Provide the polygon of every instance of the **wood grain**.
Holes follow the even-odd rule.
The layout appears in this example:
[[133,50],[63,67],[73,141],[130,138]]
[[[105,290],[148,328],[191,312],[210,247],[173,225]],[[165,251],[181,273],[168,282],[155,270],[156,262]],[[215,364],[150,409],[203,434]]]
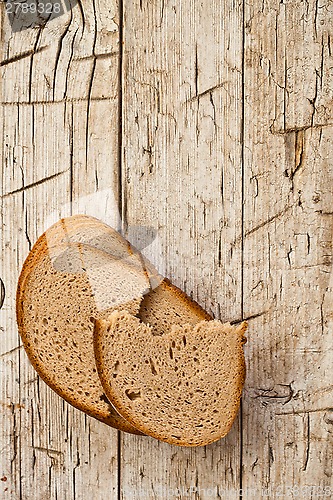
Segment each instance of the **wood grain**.
[[[49,21],[43,29],[34,28],[13,33],[1,4],[0,112],[1,116],[1,257],[0,276],[5,288],[5,299],[0,312],[1,409],[0,414],[0,497],[14,499],[83,499],[228,498],[257,496],[297,498],[302,487],[305,499],[332,492],[332,319],[332,209],[333,179],[332,34],[333,6],[330,0],[229,2],[222,0],[207,2],[164,0],[81,1],[60,17]],[[144,437],[121,434],[84,415],[61,400],[36,375],[22,350],[15,322],[15,293],[18,274],[32,244],[52,222],[73,212],[94,215],[125,232],[164,273],[215,316],[232,322],[248,318],[247,377],[241,412],[228,437],[208,447],[193,449],[175,447]]]

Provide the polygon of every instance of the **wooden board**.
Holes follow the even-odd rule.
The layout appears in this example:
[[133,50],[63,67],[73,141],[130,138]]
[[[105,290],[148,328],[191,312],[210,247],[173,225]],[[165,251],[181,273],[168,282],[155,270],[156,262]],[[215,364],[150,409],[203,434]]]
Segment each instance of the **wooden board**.
[[[61,16],[49,21],[43,29],[33,28],[13,33],[2,5],[1,10],[1,204],[1,277],[5,288],[5,300],[0,312],[1,413],[0,418],[0,498],[47,500],[51,499],[226,498],[260,496],[292,498],[333,494],[332,469],[333,398],[332,393],[332,205],[333,185],[332,34],[333,8],[332,2],[274,0],[246,3],[222,0],[207,2],[165,0],[103,1],[83,1]],[[15,292],[19,271],[33,242],[54,220],[72,213],[92,214],[123,230],[166,275],[219,319],[235,321],[248,318],[247,375],[242,410],[227,438],[197,450],[175,447],[146,438],[116,432],[64,403],[36,375],[22,350],[15,322]]]

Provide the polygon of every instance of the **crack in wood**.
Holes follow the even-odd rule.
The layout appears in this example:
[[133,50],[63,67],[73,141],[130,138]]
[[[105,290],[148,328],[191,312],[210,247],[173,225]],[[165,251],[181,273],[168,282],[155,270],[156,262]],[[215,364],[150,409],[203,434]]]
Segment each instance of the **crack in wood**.
[[280,416],[299,415],[305,414],[308,413],[314,413],[327,412],[332,412],[333,410],[333,406],[327,406],[329,407],[311,408],[305,408],[303,409],[284,412],[275,413],[275,415]]
[[307,418],[306,423],[306,444],[305,457],[304,464],[302,468],[303,471],[306,471],[308,464],[309,460],[310,448],[310,413],[307,413],[306,418]]
[[333,212],[320,210],[317,210],[314,212],[318,213],[323,216],[332,216],[333,214]]
[[274,135],[284,135],[294,133],[296,133],[310,129],[320,129],[333,126],[333,122],[330,122],[326,123],[315,123],[307,125],[282,129],[274,129],[273,124],[269,127],[270,133]]
[[[287,213],[287,212],[293,208],[293,205],[287,205],[286,207],[275,214],[258,225],[244,233],[244,238],[245,238],[277,219],[281,217]],[[242,235],[240,235],[233,241],[231,246],[235,246],[242,239]]]
[[238,324],[244,321],[250,321],[259,317],[263,316],[263,315],[268,313],[271,309],[272,308],[265,310],[258,313],[256,313],[252,315],[244,317],[245,318],[230,321],[230,323],[231,325]]
[[0,309],[2,308],[4,303],[5,297],[5,286],[2,279],[0,277]]
[[109,52],[93,54],[85,56],[77,57],[73,58],[73,61],[84,61],[96,59],[107,59],[112,57],[119,56],[119,51],[112,51],[110,52]]
[[72,97],[66,97],[62,99],[54,100],[46,100],[24,101],[8,101],[0,102],[1,105],[8,106],[15,106],[19,105],[21,106],[44,105],[50,105],[54,104],[82,102],[86,103],[89,99],[91,102],[112,101],[116,100],[117,97],[107,96],[105,97],[91,97],[90,99],[87,97],[80,97],[76,98]]
[[70,53],[67,66],[66,68],[65,83],[64,88],[63,99],[65,99],[65,109],[66,107],[67,97],[67,93],[69,77],[69,72],[71,67],[71,63],[73,59],[74,53],[74,46],[76,39],[77,34],[79,30],[79,26],[75,31],[75,32],[72,39]]
[[[209,88],[205,90],[200,93],[198,93],[192,97],[186,100],[185,103],[192,102],[198,100],[203,97],[207,95],[209,95],[216,90],[220,89],[221,88],[225,89],[224,88],[225,85],[228,84],[228,81],[225,81],[221,83]],[[210,99],[212,99],[211,96]]]
[[293,170],[291,172],[289,177],[292,185],[291,188],[293,192],[294,189],[294,179],[296,174],[302,169],[304,165],[305,155],[305,139],[304,130],[301,130],[296,132],[295,147],[295,166]]
[[18,346],[12,349],[0,354],[0,358],[4,357],[8,355],[10,355],[14,353],[23,348],[23,346],[21,345]]
[[73,16],[72,13],[72,9],[70,9],[70,18],[68,22],[66,23],[65,28],[63,32],[59,37],[58,41],[58,45],[56,54],[55,59],[53,77],[53,100],[55,99],[56,83],[58,65],[60,60],[61,50],[62,52],[63,41],[69,31],[69,28],[71,24]]
[[21,53],[4,60],[0,62],[0,67],[9,65],[10,64],[14,63],[23,59],[29,57],[38,53],[42,52],[48,48],[50,47],[48,46],[43,46],[38,49],[32,49]]
[[29,80],[28,83],[28,102],[31,102],[33,77],[32,78],[33,73],[34,55],[39,52],[38,51],[38,45],[40,41],[43,31],[43,27],[39,27],[34,46],[34,48],[30,56]]
[[96,9],[95,0],[93,0],[92,4],[94,13],[94,35],[92,51],[93,60],[92,65],[88,88],[86,120],[86,135],[85,140],[86,138],[85,149],[85,166],[87,172],[88,164],[89,140],[89,126],[90,114],[91,100],[93,84],[95,73],[97,63],[97,59],[95,53],[96,46],[97,40],[97,34],[98,30],[97,23]]
[[[254,391],[253,399],[260,399],[267,400],[271,403],[278,402],[281,400],[285,400],[282,404],[283,406],[291,401],[294,396],[294,391],[292,387],[292,382],[289,384],[277,384],[273,387],[267,389],[263,388],[253,388],[248,388]],[[287,390],[279,389],[285,387]]]
[[68,172],[69,170],[70,169],[66,169],[66,170],[56,173],[32,183],[24,186],[20,188],[16,189],[1,196],[1,198],[7,198],[13,195],[24,192],[28,190],[43,184],[60,176]]

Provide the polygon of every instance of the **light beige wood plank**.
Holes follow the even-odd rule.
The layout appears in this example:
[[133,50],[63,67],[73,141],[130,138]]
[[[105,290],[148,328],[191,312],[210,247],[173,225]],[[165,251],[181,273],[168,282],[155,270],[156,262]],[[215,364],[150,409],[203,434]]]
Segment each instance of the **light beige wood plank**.
[[330,116],[332,112],[330,68],[332,64],[330,41],[332,26],[332,4],[325,2],[286,2],[268,1],[246,6],[245,27],[245,154],[244,171],[245,191],[244,224],[244,316],[256,316],[250,323],[248,350],[249,368],[244,398],[243,489],[268,488],[273,499],[279,493],[285,497],[296,498],[298,488],[305,488],[308,498],[310,486],[332,488],[332,431],[329,408],[333,406],[331,371],[332,359],[332,200],[333,188],[332,151],[333,134]]
[[[145,249],[145,253],[161,271],[218,317],[224,320],[241,319],[241,242],[236,239],[241,229],[241,123],[242,13],[238,3],[219,0],[211,3],[163,1],[141,2],[124,2],[123,115],[123,204],[125,225],[153,227],[157,234],[156,239]],[[121,462],[122,498],[163,498],[159,495],[182,487],[193,498],[216,498],[220,490],[239,488],[239,421],[226,439],[206,448],[192,450],[174,447],[142,437],[122,436]],[[184,498],[184,493],[173,496],[169,498]]]
[[2,267],[0,275],[6,286],[6,301],[1,312],[1,334],[4,339],[1,349],[1,403],[4,410],[1,414],[1,474],[8,479],[0,483],[0,497],[6,493],[10,498],[62,499],[93,498],[117,498],[118,483],[117,464],[117,431],[110,428],[84,415],[64,402],[37,377],[20,345],[15,322],[15,294],[18,274],[30,247],[41,233],[54,221],[71,213],[90,213],[110,222],[119,223],[118,206],[118,62],[117,55],[118,45],[117,4],[83,2],[81,12],[78,5],[69,13],[49,23],[40,33],[36,29],[12,34],[5,18],[2,25],[2,83],[1,94],[3,123],[1,152],[3,156],[2,167]]

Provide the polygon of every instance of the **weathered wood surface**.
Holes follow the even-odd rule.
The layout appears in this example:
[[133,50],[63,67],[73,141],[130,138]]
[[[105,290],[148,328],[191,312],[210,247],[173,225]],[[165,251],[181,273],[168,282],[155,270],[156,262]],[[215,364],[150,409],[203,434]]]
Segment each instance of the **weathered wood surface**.
[[[0,276],[7,292],[0,314],[1,355],[0,497],[14,499],[60,499],[215,498],[234,498],[243,487],[244,497],[261,496],[292,498],[309,498],[332,492],[332,433],[333,429],[332,362],[332,211],[333,177],[332,36],[333,6],[330,1],[256,1],[249,3],[219,0],[213,2],[148,0],[82,2],[64,15],[49,21],[44,28],[12,32],[2,4],[1,9],[1,159],[2,181],[1,234],[2,252]],[[31,245],[46,227],[60,216],[83,212],[97,216],[137,237],[136,227],[149,227],[156,236],[140,242],[145,252],[163,272],[221,320],[249,319],[248,343],[245,348],[248,372],[241,412],[228,437],[206,448],[190,449],[175,447],[146,438],[117,433],[65,404],[37,378],[20,346],[15,321],[15,292],[18,274]]]

